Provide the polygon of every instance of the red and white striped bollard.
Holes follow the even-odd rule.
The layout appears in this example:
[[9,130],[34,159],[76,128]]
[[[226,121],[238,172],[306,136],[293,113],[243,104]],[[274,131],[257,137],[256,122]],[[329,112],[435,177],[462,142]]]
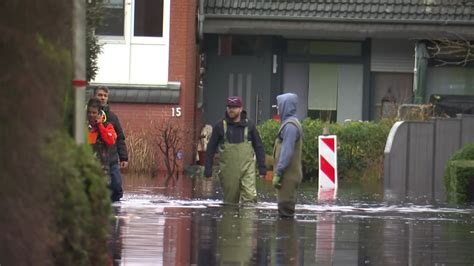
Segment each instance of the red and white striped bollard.
[[338,184],[337,179],[337,135],[323,135],[318,137],[319,155],[319,182],[318,199],[323,200],[335,199]]

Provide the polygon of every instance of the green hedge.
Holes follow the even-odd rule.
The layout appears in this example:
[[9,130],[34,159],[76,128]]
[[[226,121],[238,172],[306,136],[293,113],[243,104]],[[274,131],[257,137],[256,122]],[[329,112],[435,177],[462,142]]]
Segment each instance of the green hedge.
[[470,143],[454,153],[452,157],[447,161],[444,176],[444,181],[446,192],[446,197],[448,202],[453,203],[464,203],[468,198],[468,189],[469,182],[474,182],[474,160],[474,143]]
[[50,167],[46,169],[52,186],[54,186],[53,203],[56,207],[53,216],[55,220],[57,244],[53,251],[54,260],[56,265],[105,265],[107,261],[107,242],[109,235],[109,229],[111,208],[109,191],[107,187],[107,178],[94,154],[90,145],[76,145],[72,138],[65,134],[59,134],[51,137],[43,150],[46,159]]
[[[318,136],[320,136],[324,127],[329,128],[331,133],[337,135],[338,139],[338,172],[340,177],[344,177],[381,178],[383,167],[383,152],[388,134],[393,124],[393,121],[385,120],[378,122],[362,122],[354,121],[343,124],[324,122],[320,120],[304,119],[302,124],[304,135],[303,158],[303,170],[306,179],[311,179],[317,177],[318,173]],[[280,123],[274,120],[270,120],[258,126],[259,132],[262,138],[265,152],[270,155],[272,151],[274,142]]]
[[273,148],[274,142],[277,136],[278,131],[280,124],[281,123],[277,121],[272,119],[273,120],[268,120],[265,122],[257,126],[258,128],[259,133],[262,140],[265,152],[268,156],[273,154]]
[[110,220],[110,205],[106,179],[89,145],[78,146],[65,131],[73,129],[74,99],[71,81],[74,72],[72,56],[73,44],[72,19],[74,2],[53,0],[31,1],[2,0],[2,11],[8,16],[2,16],[3,31],[0,40],[0,51],[3,65],[8,67],[0,79],[0,138],[2,142],[0,150],[0,209],[2,213],[0,217],[0,265],[106,265],[108,227]]

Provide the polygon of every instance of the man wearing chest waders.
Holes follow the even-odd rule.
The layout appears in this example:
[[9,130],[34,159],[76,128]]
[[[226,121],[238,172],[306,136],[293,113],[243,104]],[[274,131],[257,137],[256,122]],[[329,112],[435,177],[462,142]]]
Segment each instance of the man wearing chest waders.
[[204,173],[206,177],[211,177],[214,156],[217,151],[219,152],[219,171],[218,175],[223,189],[224,199],[224,203],[228,204],[249,203],[255,203],[257,198],[256,187],[256,178],[255,155],[258,166],[258,171],[261,176],[265,175],[266,171],[265,162],[265,155],[262,142],[255,125],[247,119],[246,113],[243,109],[241,98],[236,96],[227,97],[227,104],[225,118],[217,123],[213,128],[212,134],[207,147],[205,169]]
[[277,96],[277,103],[278,113],[281,118],[281,125],[275,143],[273,155],[275,167],[273,173],[273,184],[277,190],[278,208],[279,217],[294,217],[296,198],[296,191],[302,179],[302,160],[303,138],[303,133],[301,125],[296,116],[297,110],[298,98],[296,94],[290,93],[287,93]]

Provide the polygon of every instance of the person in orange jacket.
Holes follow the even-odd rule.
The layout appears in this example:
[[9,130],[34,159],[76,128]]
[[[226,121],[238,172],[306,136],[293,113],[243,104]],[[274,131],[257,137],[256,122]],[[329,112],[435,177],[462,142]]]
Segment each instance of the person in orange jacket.
[[123,197],[122,176],[121,169],[128,167],[128,153],[125,141],[125,134],[118,117],[111,109],[109,101],[109,89],[105,86],[99,86],[94,88],[93,94],[93,98],[97,98],[101,103],[101,108],[105,113],[108,122],[112,123],[117,135],[116,143],[109,149],[109,173],[111,177],[111,181],[110,186],[112,191],[111,198],[113,202],[119,201]]
[[88,126],[89,131],[88,134],[88,143],[92,145],[94,151],[97,157],[100,161],[103,169],[106,175],[109,175],[109,150],[115,143],[117,138],[117,134],[112,123],[107,122],[106,114],[101,109],[101,103],[98,99],[92,98],[94,99],[90,99],[87,105],[87,117],[89,125]]

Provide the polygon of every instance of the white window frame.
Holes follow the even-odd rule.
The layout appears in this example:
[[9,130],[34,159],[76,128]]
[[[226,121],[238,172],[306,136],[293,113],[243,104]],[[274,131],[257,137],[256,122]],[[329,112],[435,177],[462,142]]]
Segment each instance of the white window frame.
[[127,23],[129,20],[129,18],[127,18],[127,14],[129,14],[129,12],[127,12],[127,6],[131,5],[128,2],[132,0],[124,0],[124,26],[123,24],[124,30],[124,36],[104,35],[97,34],[98,40],[100,44],[112,43],[115,44],[125,44],[127,40]]
[[170,47],[169,43],[170,29],[170,8],[171,0],[163,0],[163,36],[159,37],[133,37],[134,17],[134,6],[135,0],[125,0],[124,5],[124,36],[97,35],[100,44],[102,44],[102,52],[99,56],[99,71],[93,83],[110,84],[141,85],[152,86],[169,84],[169,61],[170,57],[169,52]]
[[143,37],[145,36],[135,37],[133,31],[134,27],[134,16],[135,0],[124,0],[124,36],[97,35],[99,40],[99,43],[104,44],[108,43],[121,44],[152,44],[165,45],[169,44],[170,24],[170,0],[163,0],[163,37]]
[[[170,16],[170,0],[163,0],[163,26],[162,33],[163,31],[162,37],[149,37],[143,36],[135,37],[133,32],[135,19],[134,17],[135,11],[134,13],[135,7],[135,1],[133,0],[130,10],[130,19],[128,20],[130,23],[129,28],[129,32],[130,40],[132,44],[160,44],[165,45],[169,43]],[[125,0],[128,1],[132,1],[132,0]]]

